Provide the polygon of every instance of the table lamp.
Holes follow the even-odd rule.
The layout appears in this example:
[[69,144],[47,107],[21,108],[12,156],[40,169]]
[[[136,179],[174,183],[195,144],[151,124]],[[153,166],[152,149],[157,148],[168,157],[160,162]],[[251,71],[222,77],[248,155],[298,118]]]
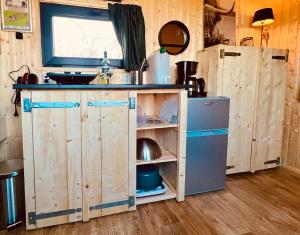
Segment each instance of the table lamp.
[[[261,37],[260,46],[262,46],[263,34],[264,27],[267,25],[274,23],[274,16],[272,8],[262,8],[264,9],[257,10],[253,18],[252,26],[256,27],[260,27],[261,25]],[[269,34],[267,28],[266,29],[266,36],[265,38],[268,45]]]

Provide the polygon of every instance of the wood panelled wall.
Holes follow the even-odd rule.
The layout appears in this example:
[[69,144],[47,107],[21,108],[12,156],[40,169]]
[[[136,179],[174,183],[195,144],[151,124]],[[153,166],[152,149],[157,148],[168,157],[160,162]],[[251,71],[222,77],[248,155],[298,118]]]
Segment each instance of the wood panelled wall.
[[[41,59],[39,12],[39,0],[32,0],[33,33],[28,33],[24,34],[24,40],[16,40],[14,32],[5,32],[0,30],[0,115],[6,115],[7,129],[7,139],[0,143],[0,160],[22,157],[22,139],[20,118],[13,116],[14,112],[14,108],[10,101],[13,94],[12,86],[12,82],[7,75],[9,71],[18,69],[23,64],[27,64],[31,67],[33,72],[37,73],[40,77],[43,72],[51,70],[54,71],[61,70],[63,71],[67,69],[46,68],[42,68]],[[155,50],[159,49],[158,36],[159,31],[162,26],[169,21],[174,20],[178,20],[184,22],[190,30],[191,40],[189,47],[185,52],[177,56],[171,56],[172,67],[174,68],[174,62],[182,60],[194,60],[196,56],[196,51],[203,48],[202,31],[203,0],[132,0],[123,0],[122,3],[127,4],[134,4],[142,6],[146,27],[146,43],[147,55],[149,55]],[[107,2],[100,0],[47,0],[43,2],[59,3],[72,5],[101,8],[107,8]],[[118,77],[122,77],[124,71],[117,71]]]
[[[275,23],[270,26],[270,36],[269,47],[288,49],[290,50],[289,66],[289,78],[287,88],[285,126],[283,154],[285,165],[296,169],[300,169],[300,100],[299,96],[300,78],[300,0],[237,0],[237,44],[243,37],[254,36],[255,46],[259,46],[260,34],[260,29],[251,27],[251,23],[254,12],[258,9],[266,7],[272,7],[275,15]],[[40,75],[44,71],[57,69],[42,68],[41,61],[39,13],[38,0],[32,0],[33,4],[33,33],[24,34],[24,40],[15,40],[15,33],[0,31],[0,115],[5,113],[7,121],[8,137],[4,142],[0,143],[0,161],[4,159],[18,157],[22,156],[21,131],[21,126],[20,119],[13,116],[14,111],[10,101],[13,91],[11,88],[12,83],[6,74],[10,71],[16,69],[23,64],[29,64],[33,71]],[[174,62],[181,60],[191,60],[195,59],[197,50],[202,49],[203,44],[202,35],[202,22],[203,0],[125,0],[124,3],[138,4],[142,6],[146,25],[146,46],[148,55],[159,47],[157,37],[159,30],[163,24],[171,20],[179,20],[184,22],[189,28],[191,35],[191,43],[187,50],[182,54],[178,56],[172,56],[171,60],[174,69]],[[101,0],[47,0],[48,2],[68,4],[82,6],[106,8],[108,3]]]
[[283,142],[283,150],[284,164],[289,167],[300,170],[300,93],[300,22],[300,0],[267,0],[263,1],[259,0],[239,0],[237,5],[238,9],[237,22],[237,34],[238,42],[244,37],[253,36],[255,40],[255,46],[259,46],[260,40],[260,29],[251,28],[252,17],[257,9],[268,7],[273,8],[275,19],[275,23],[269,27],[270,31],[270,36],[269,47],[286,49],[287,47],[290,51],[289,58],[289,77],[287,83],[286,110],[285,111],[285,126]]

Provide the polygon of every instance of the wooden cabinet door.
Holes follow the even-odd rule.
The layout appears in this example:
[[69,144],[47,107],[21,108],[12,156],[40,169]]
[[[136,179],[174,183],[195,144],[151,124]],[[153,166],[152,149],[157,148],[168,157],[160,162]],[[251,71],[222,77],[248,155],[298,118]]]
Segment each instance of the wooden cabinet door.
[[[230,109],[229,130],[228,145],[227,168],[228,168],[227,173],[233,173],[250,171],[251,149],[253,122],[253,118],[255,107],[256,76],[258,55],[258,49],[254,48],[227,46],[224,47],[220,46],[219,48],[224,50],[224,52],[232,52],[237,54],[228,54],[219,60],[218,68],[217,91],[217,95],[226,96],[230,98]],[[222,53],[218,53],[219,56]]]
[[36,225],[37,228],[82,220],[82,188],[81,165],[81,131],[80,108],[80,94],[75,91],[32,91],[32,96],[28,107],[31,106],[32,120],[33,153],[34,165],[35,208]]
[[88,91],[82,92],[83,112],[83,132],[87,134],[83,138],[83,149],[84,153],[83,160],[84,198],[84,205],[83,218],[86,222],[89,218],[97,217],[129,210],[129,116],[129,95],[128,91]]
[[254,125],[252,149],[251,171],[261,170],[276,167],[280,161],[282,144],[285,100],[285,94],[287,75],[287,68],[288,64],[285,60],[287,50],[264,48],[260,53],[261,62],[259,68],[259,73],[257,90],[256,103],[255,125]]

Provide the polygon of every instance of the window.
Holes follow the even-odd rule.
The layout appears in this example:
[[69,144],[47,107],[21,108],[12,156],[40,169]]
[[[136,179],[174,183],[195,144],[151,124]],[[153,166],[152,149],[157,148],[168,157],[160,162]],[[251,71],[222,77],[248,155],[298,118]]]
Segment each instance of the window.
[[41,3],[41,27],[42,43],[43,65],[47,67],[52,66],[56,67],[61,66],[78,66],[95,67],[99,65],[105,51],[107,51],[112,66],[120,68],[123,68],[122,52],[111,21],[109,21],[107,10],[79,7],[61,5],[55,4]]

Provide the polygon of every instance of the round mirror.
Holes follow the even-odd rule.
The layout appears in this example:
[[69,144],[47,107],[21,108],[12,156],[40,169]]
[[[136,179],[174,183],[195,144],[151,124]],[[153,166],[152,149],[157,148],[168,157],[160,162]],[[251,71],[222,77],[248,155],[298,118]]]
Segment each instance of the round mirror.
[[160,46],[165,48],[168,53],[168,54],[175,55],[182,53],[188,46],[189,45],[190,37],[188,29],[182,22],[178,21],[170,21],[162,27],[159,33],[159,42]]

